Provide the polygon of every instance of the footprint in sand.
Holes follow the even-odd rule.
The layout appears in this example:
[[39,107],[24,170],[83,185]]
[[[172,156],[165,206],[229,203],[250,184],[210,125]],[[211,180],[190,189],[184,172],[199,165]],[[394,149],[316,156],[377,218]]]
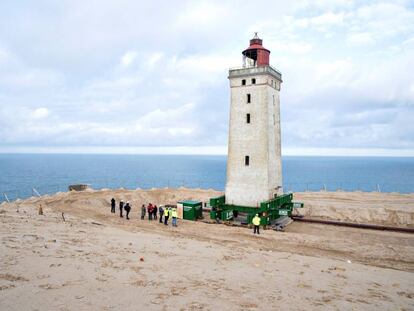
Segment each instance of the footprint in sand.
[[405,292],[401,291],[402,292],[397,292],[398,295],[401,296],[411,299],[414,299],[414,292],[410,293]]
[[4,274],[0,274],[0,280],[5,280],[13,282],[18,281],[29,281],[29,280],[25,278],[20,276],[16,276],[8,273]]
[[8,285],[1,285],[0,287],[0,291],[6,290],[9,289],[16,287],[15,286],[14,284],[10,284]]
[[9,284],[0,285],[0,291],[6,290],[9,289],[16,287],[15,282],[26,282],[30,280],[20,276],[16,276],[11,274],[5,273],[7,274],[0,274],[0,280],[3,280],[7,282]]
[[45,283],[47,284],[42,284],[37,287],[48,290],[53,289],[57,289],[61,287],[58,285],[53,285],[49,283]]

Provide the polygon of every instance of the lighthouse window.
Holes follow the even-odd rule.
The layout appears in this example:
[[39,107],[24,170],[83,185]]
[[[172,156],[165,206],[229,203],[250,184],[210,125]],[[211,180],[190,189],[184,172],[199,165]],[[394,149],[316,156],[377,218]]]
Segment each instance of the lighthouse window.
[[256,84],[256,79],[254,78],[252,78],[251,82],[253,83],[251,84]]
[[245,156],[245,166],[249,166],[249,156]]
[[247,114],[246,117],[246,121],[249,125],[250,121],[250,114]]
[[247,103],[251,103],[251,94],[247,94]]
[[246,80],[244,79],[242,79],[242,85],[246,85]]

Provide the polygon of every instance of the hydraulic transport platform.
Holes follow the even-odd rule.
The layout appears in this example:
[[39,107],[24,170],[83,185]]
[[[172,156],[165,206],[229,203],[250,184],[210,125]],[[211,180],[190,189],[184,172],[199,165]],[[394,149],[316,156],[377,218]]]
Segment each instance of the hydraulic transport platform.
[[225,195],[210,199],[210,204],[211,208],[210,217],[212,219],[224,221],[232,221],[236,219],[241,215],[244,215],[243,219],[246,224],[251,224],[253,217],[257,214],[259,214],[261,221],[261,225],[265,226],[270,225],[274,225],[279,218],[284,217],[291,217],[293,208],[302,208],[305,204],[297,202],[293,202],[293,193],[288,193],[276,197],[268,201],[261,202],[259,207],[253,207],[241,206],[225,204]]

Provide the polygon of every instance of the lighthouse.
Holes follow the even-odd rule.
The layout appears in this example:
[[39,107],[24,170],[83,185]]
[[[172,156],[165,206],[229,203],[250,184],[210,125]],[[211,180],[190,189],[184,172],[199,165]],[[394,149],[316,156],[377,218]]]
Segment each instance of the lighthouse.
[[271,200],[283,193],[282,184],[280,111],[280,92],[282,80],[281,73],[270,65],[270,51],[263,46],[263,40],[256,35],[250,41],[249,47],[242,52],[243,58],[243,67],[229,70],[230,91],[231,95],[227,171],[227,177],[225,191],[225,204],[240,206],[259,207],[261,202]]

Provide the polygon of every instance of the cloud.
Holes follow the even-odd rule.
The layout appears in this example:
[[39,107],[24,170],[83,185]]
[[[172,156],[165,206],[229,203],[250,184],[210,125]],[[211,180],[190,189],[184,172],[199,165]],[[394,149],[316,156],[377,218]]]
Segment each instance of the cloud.
[[164,56],[162,52],[154,52],[150,57],[148,61],[148,66],[152,67],[154,66],[162,60],[163,56]]
[[1,46],[1,43],[0,46],[0,65],[3,64],[5,64],[11,61],[12,57],[12,56],[9,50],[4,47]]
[[343,23],[344,15],[344,13],[337,13],[337,14],[330,12],[328,12],[321,15],[313,17],[309,19],[310,24],[317,26],[329,26],[341,24]]
[[137,55],[137,53],[132,51],[128,51],[122,56],[121,60],[121,64],[126,67],[127,67],[136,59]]
[[272,48],[278,51],[278,52],[282,52],[298,54],[305,54],[309,53],[312,49],[313,48],[311,44],[304,42],[286,42],[280,41],[273,44],[272,43]]
[[36,119],[42,119],[47,117],[48,115],[49,117],[49,110],[47,108],[41,107],[43,108],[38,108],[34,110],[32,116]]
[[[271,50],[271,64],[283,73],[281,97],[283,148],[298,150],[325,148],[414,150],[413,126],[411,121],[414,117],[414,79],[410,69],[414,67],[414,11],[406,1],[383,2],[374,0],[364,3],[342,0],[285,2],[281,1],[245,2],[236,5],[230,1],[178,2],[168,6],[159,1],[145,2],[124,0],[122,4],[95,0],[81,4],[69,0],[47,5],[43,8],[31,3],[24,7],[16,2],[0,3],[0,148],[54,148],[78,150],[82,147],[113,148],[177,148],[181,146],[224,150],[227,143],[229,101],[228,68],[241,65],[241,53],[256,30],[264,40],[264,45]],[[256,14],[258,6],[265,8]]]
[[375,39],[374,39],[372,34],[368,33],[353,33],[348,35],[347,42],[351,45],[356,46],[365,45],[369,45],[375,43]]
[[186,26],[188,25],[192,25],[192,27],[203,26],[210,26],[221,18],[223,18],[225,14],[225,5],[219,5],[215,3],[211,2],[203,1],[195,2],[191,5],[184,9],[178,17],[178,23]]

